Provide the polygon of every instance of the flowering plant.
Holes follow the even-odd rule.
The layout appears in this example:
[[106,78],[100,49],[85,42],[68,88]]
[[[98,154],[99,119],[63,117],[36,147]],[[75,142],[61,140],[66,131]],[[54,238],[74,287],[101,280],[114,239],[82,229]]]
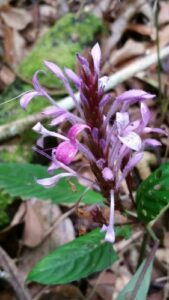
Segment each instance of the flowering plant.
[[[142,90],[129,90],[116,97],[112,103],[111,94],[105,94],[104,88],[109,78],[100,76],[101,49],[97,43],[88,54],[86,58],[77,53],[78,69],[78,75],[69,69],[65,68],[64,72],[54,63],[47,61],[44,62],[46,67],[56,76],[62,81],[65,88],[75,104],[78,114],[78,116],[66,110],[59,107],[57,103],[40,84],[38,80],[38,72],[34,75],[33,80],[34,91],[28,92],[21,97],[20,104],[24,110],[30,101],[37,96],[42,96],[46,98],[52,103],[53,107],[45,109],[42,113],[52,119],[50,126],[56,126],[65,121],[69,121],[70,127],[66,136],[57,132],[46,129],[41,123],[37,123],[32,129],[42,136],[37,142],[42,148],[44,136],[52,136],[62,140],[59,145],[52,149],[51,164],[48,170],[50,174],[56,169],[61,168],[63,172],[48,178],[42,179],[38,179],[37,183],[49,188],[57,184],[60,179],[64,177],[79,177],[80,175],[73,167],[73,162],[78,152],[82,153],[88,161],[96,180],[95,185],[105,198],[105,202],[110,208],[110,213],[109,224],[104,224],[101,229],[105,234],[105,240],[111,243],[115,242],[114,223],[114,209],[122,206],[119,195],[122,181],[125,179],[131,195],[131,172],[135,166],[139,163],[143,156],[144,150],[147,146],[155,147],[160,146],[160,142],[152,138],[146,137],[147,133],[153,133],[166,134],[165,131],[159,128],[152,128],[148,126],[151,115],[145,101],[155,98],[155,95],[150,94]],[[131,119],[129,113],[129,106],[138,103],[140,108],[140,117],[135,120]],[[70,82],[73,83],[79,92],[78,96],[74,95]],[[78,140],[78,134],[83,134],[83,142]],[[108,114],[105,113],[105,106],[109,107]]]

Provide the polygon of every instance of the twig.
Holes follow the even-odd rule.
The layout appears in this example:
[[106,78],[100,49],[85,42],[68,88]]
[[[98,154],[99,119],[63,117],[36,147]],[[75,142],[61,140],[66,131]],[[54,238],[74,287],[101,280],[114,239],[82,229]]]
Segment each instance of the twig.
[[17,296],[18,300],[31,300],[31,299],[26,289],[24,288],[22,283],[18,275],[17,270],[12,260],[11,259],[3,249],[0,245],[0,265],[4,270],[5,274],[8,274],[8,276],[5,276],[5,278],[10,284],[13,288]]
[[154,17],[156,32],[156,39],[157,55],[158,60],[157,62],[157,66],[158,82],[158,92],[159,102],[161,105],[162,107],[162,100],[161,83],[161,67],[160,50],[160,45],[159,28],[159,1],[157,0],[155,0],[154,7]]
[[100,281],[104,275],[106,271],[107,270],[105,270],[101,272],[96,281],[92,289],[92,290],[89,295],[86,299],[86,300],[90,300],[94,295],[96,291],[97,287],[98,286]]
[[70,209],[70,210],[63,214],[62,214],[60,218],[55,220],[52,226],[48,229],[44,235],[43,240],[42,238],[41,244],[50,236],[55,228],[61,223],[69,216],[75,211],[76,207],[74,205],[74,207]]
[[127,240],[123,240],[119,242],[114,245],[114,249],[118,254],[121,253],[125,252],[128,247],[129,247],[131,243],[135,242],[137,240],[142,237],[143,233],[143,231],[141,230],[136,232]]
[[[135,62],[131,64],[119,71],[115,74],[109,77],[109,80],[107,86],[105,87],[105,91],[107,92],[111,90],[116,86],[121,83],[135,75],[137,73],[146,69],[152,65],[153,64],[157,63],[158,59],[157,57],[157,53],[153,53],[135,61]],[[4,141],[4,140],[21,134],[27,129],[34,125],[37,122],[42,120],[46,118],[43,114],[42,116],[40,112],[31,116],[26,117],[19,120],[14,121],[8,124],[0,126],[0,142]],[[60,106],[60,107],[65,109],[70,110],[74,108],[74,104],[71,98],[72,97],[66,97],[56,103]],[[160,60],[161,60],[169,56],[169,46],[167,46],[160,50]],[[76,95],[78,98],[78,93]]]

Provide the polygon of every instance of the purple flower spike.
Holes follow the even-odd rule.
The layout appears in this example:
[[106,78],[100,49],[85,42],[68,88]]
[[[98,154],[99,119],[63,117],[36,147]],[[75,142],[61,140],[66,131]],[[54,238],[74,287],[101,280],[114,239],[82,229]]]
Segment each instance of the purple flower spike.
[[[116,97],[114,101],[110,102],[111,96],[105,93],[105,85],[108,79],[106,76],[100,78],[101,49],[98,43],[92,49],[87,58],[77,53],[78,72],[77,74],[72,70],[65,68],[64,72],[56,65],[52,62],[46,61],[44,62],[47,68],[61,80],[67,92],[73,101],[78,115],[64,109],[58,107],[58,103],[54,100],[40,84],[38,78],[38,72],[36,72],[33,78],[33,82],[34,90],[24,94],[20,100],[21,106],[25,109],[30,101],[37,96],[42,96],[48,99],[54,106],[44,110],[43,113],[51,119],[50,125],[55,126],[66,121],[70,125],[66,137],[55,130],[51,131],[46,128],[40,123],[36,124],[32,129],[41,135],[38,144],[42,147],[45,136],[52,136],[56,138],[56,144],[52,151],[52,156],[50,156],[42,150],[35,148],[37,152],[47,157],[52,163],[48,170],[49,174],[59,168],[64,172],[51,178],[39,179],[36,181],[46,187],[53,187],[61,178],[72,176],[80,177],[79,172],[86,164],[90,166],[92,175],[91,178],[95,178],[94,186],[101,192],[110,208],[110,213],[109,224],[103,225],[102,229],[105,233],[105,240],[111,243],[115,242],[114,219],[115,201],[121,201],[119,195],[122,181],[126,179],[126,183],[131,193],[131,186],[129,186],[128,176],[130,175],[134,167],[139,163],[143,156],[144,149],[149,146],[154,147],[161,146],[160,142],[146,135],[152,133],[168,135],[163,129],[157,128],[150,128],[149,125],[151,115],[148,107],[146,101],[156,96],[142,90],[134,89],[127,91]],[[139,118],[130,120],[129,109],[132,104],[137,104],[140,111]],[[81,165],[77,172],[72,164],[78,152],[85,157],[86,161],[82,160]],[[80,97],[76,97],[70,82],[74,84],[79,93]],[[78,142],[78,134],[83,133],[83,139]],[[117,209],[121,203],[117,203]],[[110,105],[105,108],[106,104]]]

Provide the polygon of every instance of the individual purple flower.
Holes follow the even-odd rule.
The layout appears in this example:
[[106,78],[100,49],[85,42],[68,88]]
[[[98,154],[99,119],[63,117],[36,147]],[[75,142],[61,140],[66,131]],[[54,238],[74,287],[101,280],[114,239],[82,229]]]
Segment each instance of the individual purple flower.
[[[101,52],[99,44],[96,44],[86,58],[77,53],[78,70],[77,74],[66,67],[63,72],[54,62],[45,61],[45,66],[56,76],[61,80],[67,92],[74,102],[77,109],[78,115],[72,113],[59,107],[55,101],[40,84],[38,80],[38,72],[33,78],[33,82],[34,90],[24,94],[20,100],[21,106],[25,109],[30,101],[37,96],[44,96],[53,106],[41,112],[51,119],[49,126],[56,126],[62,122],[69,122],[70,128],[66,135],[46,128],[40,123],[36,124],[33,129],[41,135],[39,145],[43,145],[43,138],[47,136],[51,136],[57,139],[56,146],[52,149],[51,164],[48,170],[50,174],[59,168],[64,172],[46,179],[38,179],[37,183],[47,187],[53,187],[61,178],[68,177],[81,176],[78,172],[74,170],[73,162],[78,152],[85,156],[96,179],[95,185],[105,198],[107,203],[110,207],[110,213],[109,224],[104,224],[101,230],[105,232],[105,240],[111,243],[115,242],[114,221],[114,212],[115,208],[121,206],[120,197],[116,197],[120,192],[122,181],[125,179],[130,191],[130,185],[128,181],[129,176],[135,166],[139,163],[143,156],[144,150],[147,146],[156,147],[160,145],[159,141],[148,135],[152,133],[159,134],[166,134],[166,132],[160,128],[152,128],[148,126],[151,118],[151,114],[146,104],[146,101],[156,96],[142,90],[136,89],[127,91],[116,97],[113,102],[110,94],[105,94],[104,90],[108,80],[108,77],[100,77]],[[140,115],[138,119],[132,121],[129,112],[129,107],[134,104],[138,104],[140,111]],[[79,92],[79,99],[74,93],[72,87],[72,83]],[[83,140],[78,140],[78,133],[83,133]],[[107,114],[104,113],[106,104],[110,106]],[[36,149],[41,154],[42,150]]]

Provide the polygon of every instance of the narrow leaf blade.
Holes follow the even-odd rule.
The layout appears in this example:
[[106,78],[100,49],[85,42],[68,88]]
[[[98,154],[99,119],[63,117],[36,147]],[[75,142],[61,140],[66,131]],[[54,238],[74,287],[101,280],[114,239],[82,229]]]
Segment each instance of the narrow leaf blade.
[[[144,267],[145,263],[145,261],[143,261],[143,262],[140,266],[135,274],[129,282],[119,294],[117,298],[117,300],[130,300],[131,294],[135,287],[137,281]],[[152,269],[153,263],[153,261],[152,261],[146,271],[142,282],[141,283],[136,296],[135,299],[136,300],[146,300],[151,278]]]

